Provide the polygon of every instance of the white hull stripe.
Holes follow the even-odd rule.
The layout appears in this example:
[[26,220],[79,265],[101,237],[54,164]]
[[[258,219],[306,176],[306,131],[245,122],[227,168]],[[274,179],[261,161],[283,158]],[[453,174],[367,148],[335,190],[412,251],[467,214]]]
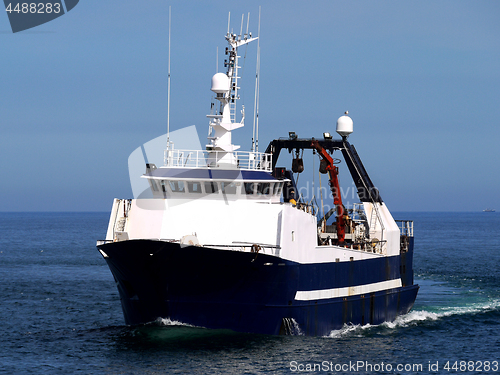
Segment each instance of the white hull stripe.
[[390,280],[369,284],[359,285],[350,287],[346,287],[320,290],[306,291],[297,291],[294,299],[304,301],[326,299],[344,297],[356,295],[366,294],[383,290],[401,287],[402,286],[401,279],[396,279]]

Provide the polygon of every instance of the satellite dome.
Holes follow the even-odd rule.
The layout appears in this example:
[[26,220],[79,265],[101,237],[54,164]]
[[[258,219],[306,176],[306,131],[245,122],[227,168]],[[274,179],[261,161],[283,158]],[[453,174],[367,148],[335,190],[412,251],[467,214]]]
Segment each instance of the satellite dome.
[[353,131],[353,121],[348,115],[347,117],[348,111],[346,111],[345,114],[338,119],[336,129],[337,133],[343,137],[348,137]]
[[211,90],[217,94],[221,93],[225,93],[229,91],[230,83],[229,78],[226,74],[222,73],[217,73],[212,77],[212,81]]

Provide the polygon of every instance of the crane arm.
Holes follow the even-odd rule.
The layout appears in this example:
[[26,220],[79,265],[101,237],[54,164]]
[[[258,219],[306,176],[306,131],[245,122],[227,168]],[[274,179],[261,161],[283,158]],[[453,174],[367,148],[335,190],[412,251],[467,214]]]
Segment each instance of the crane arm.
[[345,230],[344,211],[339,183],[338,178],[338,167],[334,165],[333,159],[324,148],[320,145],[318,141],[312,139],[311,145],[318,153],[324,162],[323,166],[324,170],[328,173],[329,179],[329,183],[330,187],[334,200],[334,205],[336,206],[337,216],[336,225],[338,242],[343,243],[345,239]]

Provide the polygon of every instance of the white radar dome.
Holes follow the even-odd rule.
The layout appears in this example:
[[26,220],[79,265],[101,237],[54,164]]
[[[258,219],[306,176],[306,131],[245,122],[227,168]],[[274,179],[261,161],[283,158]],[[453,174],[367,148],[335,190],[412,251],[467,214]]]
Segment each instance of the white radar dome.
[[348,137],[353,131],[353,121],[348,115],[347,117],[348,112],[346,110],[345,114],[338,119],[336,129],[337,133],[343,137]]
[[222,73],[216,73],[212,78],[211,91],[212,91],[216,93],[225,93],[229,91],[230,83],[229,78],[226,74]]

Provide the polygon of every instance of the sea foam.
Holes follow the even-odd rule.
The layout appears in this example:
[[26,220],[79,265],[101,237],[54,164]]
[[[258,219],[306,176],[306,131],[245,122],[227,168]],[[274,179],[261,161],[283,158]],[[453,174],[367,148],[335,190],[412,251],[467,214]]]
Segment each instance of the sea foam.
[[347,336],[360,336],[372,329],[379,328],[397,329],[403,327],[415,326],[423,323],[435,321],[453,316],[466,315],[474,315],[492,311],[500,310],[500,300],[495,299],[483,302],[475,303],[462,306],[454,306],[442,307],[434,311],[424,310],[414,310],[404,315],[397,317],[393,322],[385,322],[379,325],[373,325],[369,324],[363,325],[345,324],[340,330],[333,330],[325,337],[336,338]]

